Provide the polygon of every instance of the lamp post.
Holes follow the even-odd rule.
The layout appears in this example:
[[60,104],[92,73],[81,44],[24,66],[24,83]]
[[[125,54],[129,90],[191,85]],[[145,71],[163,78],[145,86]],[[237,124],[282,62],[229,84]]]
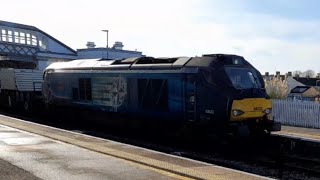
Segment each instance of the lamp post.
[[103,30],[101,31],[106,32],[106,42],[107,46],[106,44],[107,56],[107,60],[108,58],[108,47],[109,49],[108,42],[108,34],[109,30]]

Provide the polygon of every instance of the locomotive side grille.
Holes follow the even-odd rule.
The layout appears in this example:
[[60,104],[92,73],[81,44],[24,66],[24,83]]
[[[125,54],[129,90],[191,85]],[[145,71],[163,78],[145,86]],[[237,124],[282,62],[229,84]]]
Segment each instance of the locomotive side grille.
[[156,109],[166,111],[168,110],[168,84],[166,79],[138,79],[138,90],[139,102],[141,106],[145,109]]
[[89,78],[80,78],[79,81],[79,99],[82,100],[92,100],[91,85],[91,79]]

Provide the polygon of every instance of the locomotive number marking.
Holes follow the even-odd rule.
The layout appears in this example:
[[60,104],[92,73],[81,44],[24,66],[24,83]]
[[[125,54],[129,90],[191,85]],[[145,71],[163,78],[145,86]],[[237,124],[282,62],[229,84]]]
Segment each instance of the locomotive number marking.
[[252,110],[257,111],[262,111],[264,109],[261,107],[254,107],[254,109]]

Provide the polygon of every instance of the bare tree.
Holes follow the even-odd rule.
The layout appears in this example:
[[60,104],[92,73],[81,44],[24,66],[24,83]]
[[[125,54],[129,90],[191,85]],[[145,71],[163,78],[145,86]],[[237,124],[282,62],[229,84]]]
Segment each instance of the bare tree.
[[304,77],[311,78],[315,77],[315,72],[312,70],[310,69],[303,72]]
[[292,77],[306,77],[310,78],[315,77],[316,74],[313,70],[309,69],[303,72],[299,70],[297,70],[293,71],[292,75],[294,76]]
[[296,71],[293,71],[292,75],[294,76],[292,77],[302,77],[303,75],[302,71],[298,70],[294,70]]

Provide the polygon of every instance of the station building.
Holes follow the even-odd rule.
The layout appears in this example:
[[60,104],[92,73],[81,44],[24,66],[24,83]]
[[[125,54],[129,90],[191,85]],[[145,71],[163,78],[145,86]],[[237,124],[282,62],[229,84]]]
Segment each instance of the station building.
[[42,71],[52,63],[57,62],[61,62],[79,59],[97,58],[116,59],[141,56],[141,52],[122,50],[123,44],[120,42],[116,42],[112,48],[95,48],[89,43],[89,48],[76,51],[45,32],[33,26],[3,21],[0,21],[0,105],[10,108],[21,107],[27,112],[33,107],[35,101],[42,99],[42,86],[43,78],[47,76]]
[[47,33],[33,26],[3,21],[0,21],[0,59],[4,66],[6,61],[8,64],[12,64],[12,62],[27,62],[34,63],[37,70],[42,70],[47,67],[50,63],[54,62],[63,61],[67,61],[77,59],[77,52],[68,46],[58,40]]
[[93,42],[87,42],[87,48],[83,49],[78,49],[76,51],[52,36],[34,26],[27,25],[3,21],[0,20],[0,67],[5,67],[7,62],[7,64],[12,64],[15,62],[27,62],[34,63],[36,68],[34,69],[43,70],[50,64],[54,62],[75,60],[76,59],[96,59],[100,58],[109,59],[119,59],[133,57],[142,57],[142,52],[137,51],[123,50],[123,43],[118,41],[110,48],[100,47],[96,48]]

